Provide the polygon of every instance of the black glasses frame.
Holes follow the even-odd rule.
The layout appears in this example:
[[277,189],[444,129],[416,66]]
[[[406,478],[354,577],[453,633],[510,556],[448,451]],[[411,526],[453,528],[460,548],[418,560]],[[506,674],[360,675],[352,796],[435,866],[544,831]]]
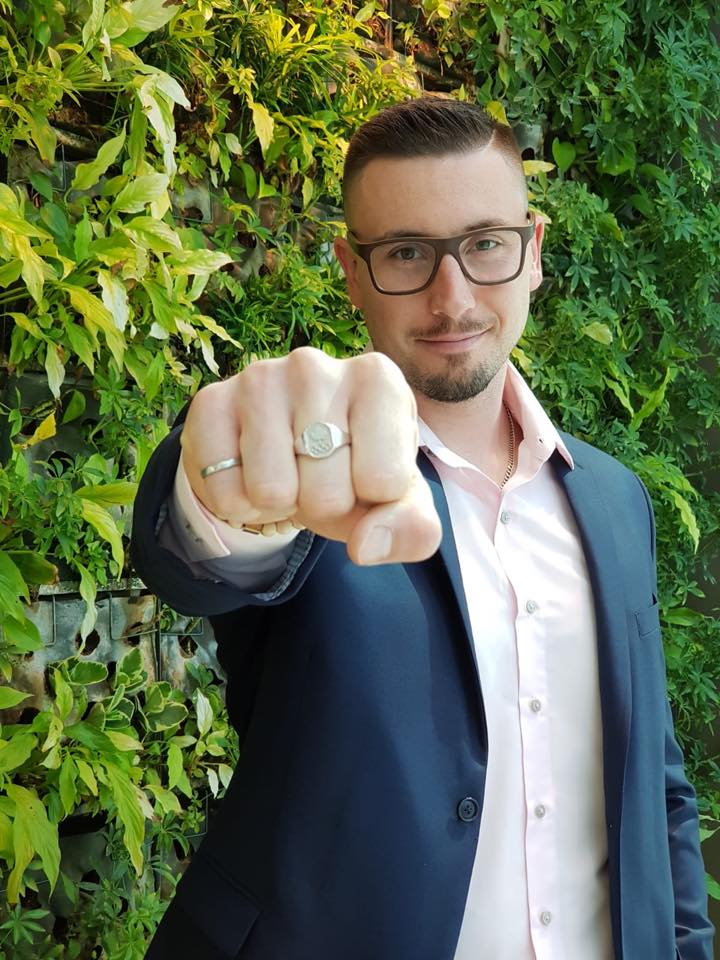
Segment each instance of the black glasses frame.
[[[502,226],[485,228],[450,237],[440,238],[404,236],[366,243],[359,242],[349,230],[346,238],[350,247],[367,265],[371,281],[375,289],[380,293],[391,296],[399,296],[417,293],[427,289],[432,283],[436,275],[443,257],[448,254],[455,259],[466,279],[477,285],[497,285],[510,282],[518,277],[523,269],[528,245],[534,234],[536,223],[533,215],[531,222],[525,227],[510,227]],[[379,286],[374,275],[371,260],[372,251],[377,247],[405,242],[423,243],[433,247],[435,254],[435,262],[429,278],[423,285],[409,290],[397,291],[388,291]],[[509,277],[498,281],[476,281],[467,271],[460,256],[460,246],[467,239],[475,235],[481,235],[490,232],[512,232],[520,235],[522,241],[520,261],[517,271]]]

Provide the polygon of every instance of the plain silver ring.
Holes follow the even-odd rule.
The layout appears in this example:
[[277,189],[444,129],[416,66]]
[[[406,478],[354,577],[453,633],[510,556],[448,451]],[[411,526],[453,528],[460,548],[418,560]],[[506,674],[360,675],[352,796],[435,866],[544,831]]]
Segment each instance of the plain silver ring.
[[316,459],[323,459],[330,456],[339,449],[351,443],[350,435],[335,424],[328,422],[318,421],[308,425],[295,440],[294,449],[297,455],[307,456]]
[[203,479],[205,479],[214,474],[234,467],[241,466],[241,460],[237,457],[231,457],[209,465],[201,469],[200,474]]

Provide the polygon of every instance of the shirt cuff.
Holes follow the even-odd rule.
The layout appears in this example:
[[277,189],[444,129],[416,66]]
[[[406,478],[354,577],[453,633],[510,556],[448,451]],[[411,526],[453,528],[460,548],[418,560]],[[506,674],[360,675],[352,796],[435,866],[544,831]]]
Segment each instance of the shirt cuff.
[[198,562],[240,555],[248,564],[279,556],[295,539],[300,531],[294,530],[286,534],[276,534],[269,538],[234,528],[211,513],[194,494],[186,474],[181,456],[176,474],[173,492],[168,509],[173,515],[175,532],[187,559],[192,562]]

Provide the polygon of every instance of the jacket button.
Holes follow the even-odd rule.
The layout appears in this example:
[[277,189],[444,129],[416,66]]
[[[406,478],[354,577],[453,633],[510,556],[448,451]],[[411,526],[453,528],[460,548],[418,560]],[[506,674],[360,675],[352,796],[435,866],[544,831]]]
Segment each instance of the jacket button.
[[476,800],[471,797],[467,797],[459,802],[457,809],[457,813],[460,820],[464,822],[471,822],[477,817],[479,810],[479,806]]

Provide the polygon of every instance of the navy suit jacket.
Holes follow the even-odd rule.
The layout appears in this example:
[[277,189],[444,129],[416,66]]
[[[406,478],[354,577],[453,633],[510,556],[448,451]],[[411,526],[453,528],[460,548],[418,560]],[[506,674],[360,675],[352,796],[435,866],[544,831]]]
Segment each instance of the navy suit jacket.
[[[172,486],[179,453],[177,427],[155,452],[140,486],[134,515],[133,559],[142,580],[178,612],[210,616],[227,678],[227,706],[241,739],[240,761],[218,813],[180,883],[146,957],[155,960],[454,960],[480,826],[488,748],[486,724],[459,564],[442,487],[428,460],[420,454],[421,467],[432,488],[445,533],[438,553],[425,562],[363,568],[349,562],[343,545],[301,533],[286,577],[265,594],[247,595],[226,584],[194,578],[185,564],[156,543],[158,519]],[[600,451],[563,433],[577,468],[571,471],[557,451],[550,461],[575,513],[590,573],[596,611],[611,919],[616,960],[712,960],[712,927],[708,920],[695,795],[686,778],[668,704],[656,590],[654,519],[648,493],[635,475]],[[478,816],[467,816],[473,805],[458,808],[464,797],[477,800]]]

